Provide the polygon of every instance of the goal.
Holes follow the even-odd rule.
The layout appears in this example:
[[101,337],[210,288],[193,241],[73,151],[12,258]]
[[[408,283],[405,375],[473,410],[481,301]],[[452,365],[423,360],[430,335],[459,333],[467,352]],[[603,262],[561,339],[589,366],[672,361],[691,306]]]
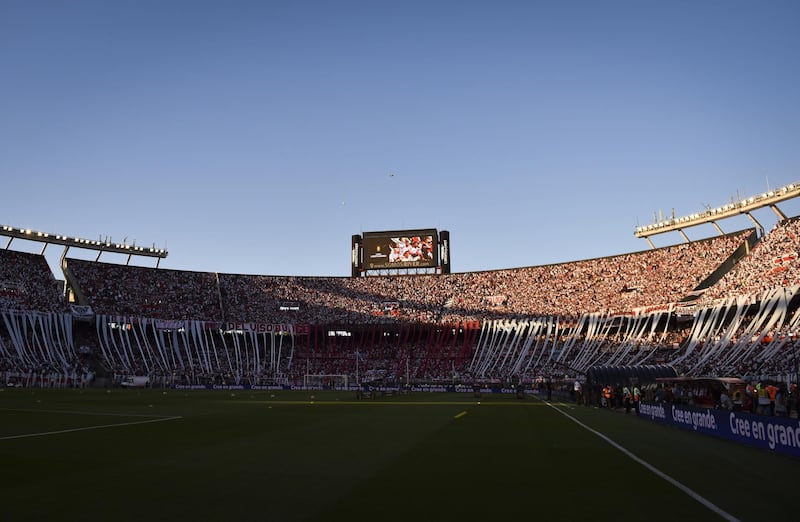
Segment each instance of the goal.
[[306,374],[304,377],[304,387],[308,389],[319,389],[348,390],[349,376],[345,374]]

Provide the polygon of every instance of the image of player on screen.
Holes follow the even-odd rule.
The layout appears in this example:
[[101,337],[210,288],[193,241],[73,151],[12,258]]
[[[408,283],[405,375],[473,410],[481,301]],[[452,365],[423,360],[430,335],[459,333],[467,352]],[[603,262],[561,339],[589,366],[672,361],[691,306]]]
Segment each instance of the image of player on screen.
[[390,249],[389,262],[392,263],[426,262],[434,260],[433,251],[433,236],[427,236],[423,238],[417,236],[410,237],[400,237],[390,238],[389,251]]

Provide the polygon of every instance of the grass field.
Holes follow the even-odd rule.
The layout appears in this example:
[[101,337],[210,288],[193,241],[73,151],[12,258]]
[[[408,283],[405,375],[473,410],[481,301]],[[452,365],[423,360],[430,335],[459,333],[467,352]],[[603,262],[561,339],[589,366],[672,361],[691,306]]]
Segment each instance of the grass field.
[[235,520],[284,521],[307,520],[446,521],[547,519],[566,520],[774,520],[792,518],[798,510],[799,460],[656,424],[634,416],[536,399],[496,395],[473,398],[471,394],[417,394],[356,402],[354,392],[254,392],[130,390],[61,390],[7,389],[0,391],[0,521],[58,520]]

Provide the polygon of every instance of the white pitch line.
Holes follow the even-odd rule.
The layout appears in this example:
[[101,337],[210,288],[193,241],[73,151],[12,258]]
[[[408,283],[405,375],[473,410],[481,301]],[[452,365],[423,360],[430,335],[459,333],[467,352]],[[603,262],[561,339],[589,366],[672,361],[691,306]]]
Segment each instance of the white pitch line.
[[740,522],[739,519],[725,511],[680,482],[663,472],[634,454],[605,435],[583,423],[571,415],[552,404],[546,401],[542,401],[555,410],[590,432],[596,435],[659,477],[673,485],[710,510],[730,522]]
[[16,439],[37,437],[62,434],[67,433],[109,428],[142,424],[160,422],[181,419],[184,417],[178,416],[174,417],[167,417],[130,422],[93,426],[60,430],[54,431],[25,434],[0,437],[0,440],[7,440]]
[[112,413],[64,410],[36,409],[3,408],[2,408],[0,408],[0,411],[35,413],[56,413],[91,416],[107,416],[130,417],[161,418],[171,417],[166,415],[143,414],[127,413]]

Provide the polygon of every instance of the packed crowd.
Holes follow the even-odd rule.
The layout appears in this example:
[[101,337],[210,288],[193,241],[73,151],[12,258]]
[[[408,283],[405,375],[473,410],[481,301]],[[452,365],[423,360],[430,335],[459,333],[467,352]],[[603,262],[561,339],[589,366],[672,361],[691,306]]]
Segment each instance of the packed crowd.
[[387,322],[431,322],[574,314],[610,310],[622,313],[650,305],[677,302],[688,295],[741,246],[750,231],[631,254],[551,265],[481,272],[433,275],[349,277],[301,277],[222,274],[124,266],[69,259],[67,269],[77,293],[99,313],[152,317],[167,319],[194,319],[274,323],[345,324],[371,324]]
[[[552,265],[471,273],[358,278],[261,276],[155,269],[67,259],[65,275],[80,303],[90,305],[96,314],[117,317],[161,319],[175,326],[167,336],[155,323],[140,327],[135,340],[115,318],[101,325],[105,333],[92,333],[80,342],[108,371],[123,374],[155,375],[186,383],[301,382],[307,374],[360,374],[362,379],[436,381],[521,379],[528,382],[594,364],[672,363],[681,372],[737,372],[741,374],[787,375],[797,371],[797,332],[800,320],[764,325],[772,337],[783,339],[784,353],[743,326],[733,335],[691,325],[664,327],[664,317],[644,320],[645,310],[676,303],[691,295],[752,239],[752,230],[709,239],[625,255]],[[792,283],[798,223],[793,221],[778,227],[703,297],[709,302],[732,293],[756,291]],[[0,262],[0,307],[56,312],[66,308],[43,257],[4,250]],[[275,340],[250,338],[246,332],[198,330],[189,335],[181,325],[199,321],[307,325],[319,328],[317,334],[293,336],[291,348],[275,350]],[[6,338],[4,364],[19,371],[25,361],[13,360],[12,342],[0,324],[0,335]],[[479,324],[480,334],[467,339],[461,328],[426,328],[422,325]],[[51,361],[63,375],[85,366],[76,360]],[[349,336],[325,338],[336,324]],[[736,358],[717,356],[730,346],[737,346]],[[353,325],[365,326],[367,332],[350,337]],[[751,343],[737,342],[753,335]]]
[[475,318],[485,318],[486,310],[494,309],[506,316],[522,317],[556,315],[578,315],[606,310],[625,314],[641,307],[678,302],[692,292],[742,245],[750,233],[744,232],[691,243],[687,243],[638,253],[552,265],[486,272],[462,274],[454,284],[450,293],[452,300],[447,306],[447,315]]
[[125,316],[148,317],[179,320],[188,319],[222,320],[222,314],[216,275],[212,273],[161,269],[100,263],[69,258],[65,274],[73,284],[76,294],[83,297],[83,304],[90,304],[95,312]]
[[800,283],[800,219],[795,219],[779,222],[756,246],[751,254],[741,259],[739,263],[703,295],[702,302],[706,303],[736,295],[753,295],[778,286],[792,286]]
[[43,255],[34,254],[4,249],[0,251],[0,310],[34,310],[46,312],[58,312],[66,310],[66,302],[63,297],[63,283],[61,289]]

